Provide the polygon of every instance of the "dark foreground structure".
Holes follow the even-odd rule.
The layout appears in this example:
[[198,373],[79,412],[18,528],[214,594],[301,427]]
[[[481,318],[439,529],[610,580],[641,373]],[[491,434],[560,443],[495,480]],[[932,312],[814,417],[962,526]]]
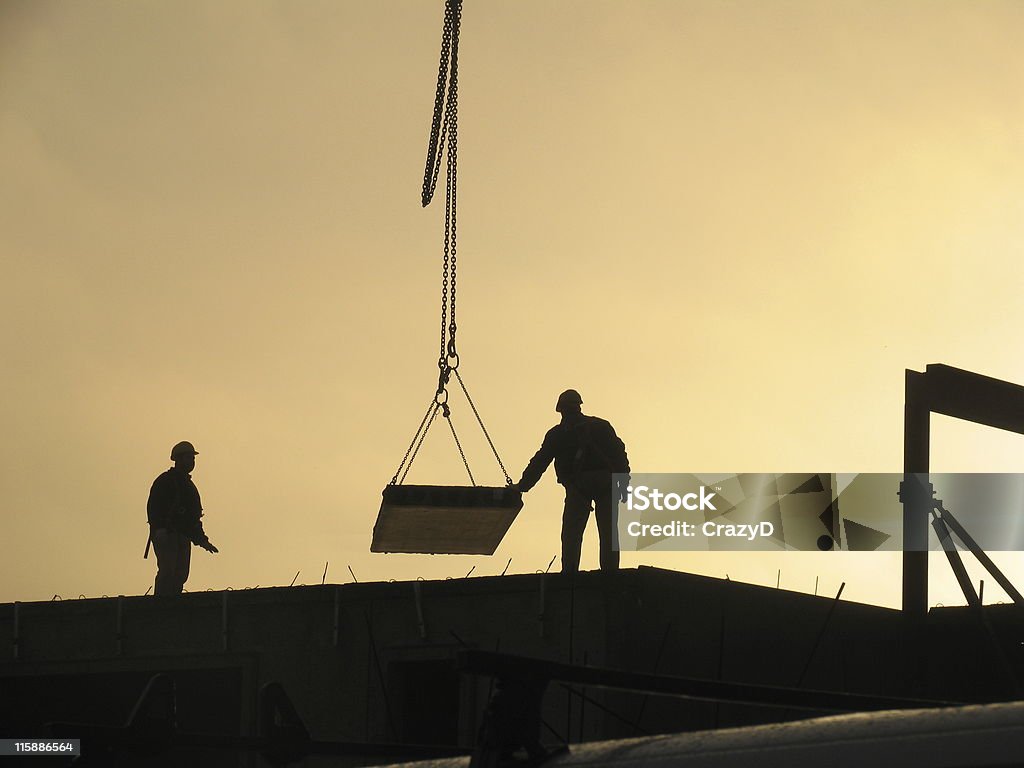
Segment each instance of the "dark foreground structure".
[[432,581],[373,583],[195,593],[173,598],[129,597],[0,605],[0,737],[81,736],[84,752],[124,758],[123,764],[257,766],[296,760],[299,765],[362,765],[469,753],[479,744],[488,702],[501,690],[505,701],[488,720],[491,740],[521,747],[536,732],[545,749],[583,742],[794,720],[841,712],[916,708],[947,704],[1014,700],[1023,667],[1024,618],[1015,605],[986,606],[982,623],[975,609],[934,608],[923,620],[895,610],[652,568],[608,572],[533,574]]

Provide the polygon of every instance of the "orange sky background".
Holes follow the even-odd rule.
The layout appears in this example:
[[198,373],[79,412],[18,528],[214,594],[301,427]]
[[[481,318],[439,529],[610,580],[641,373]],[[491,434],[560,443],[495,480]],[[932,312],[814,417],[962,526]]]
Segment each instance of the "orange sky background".
[[[443,4],[439,0],[144,2],[8,0],[0,8],[0,350],[0,601],[143,593],[151,585],[156,561],[143,559],[147,490],[177,440],[194,441],[207,530],[222,553],[194,552],[190,590],[310,583],[349,581],[348,564],[361,581],[459,576],[543,570],[558,550],[561,492],[549,472],[493,557],[378,555],[367,551],[380,500],[435,386],[443,196],[423,211],[419,196],[435,83]],[[903,371],[938,361],[1023,384],[1024,272],[1024,5],[1018,2],[753,0],[464,0],[460,79],[459,337],[463,375],[515,480],[553,422],[557,392],[575,386],[591,412],[615,424],[637,472],[901,471]],[[899,605],[898,555],[811,554],[705,555],[623,555],[625,568],[644,563],[773,585],[831,594],[845,581],[844,599]],[[1024,439],[933,416],[933,471],[1024,470]],[[408,482],[465,482],[451,438],[436,428]],[[453,415],[482,482],[502,479],[457,399]],[[963,603],[945,563],[934,555],[931,603]],[[1019,585],[1024,584],[1022,555],[996,554]],[[597,567],[594,524],[584,543],[583,568]],[[1006,599],[988,579],[986,600]]]

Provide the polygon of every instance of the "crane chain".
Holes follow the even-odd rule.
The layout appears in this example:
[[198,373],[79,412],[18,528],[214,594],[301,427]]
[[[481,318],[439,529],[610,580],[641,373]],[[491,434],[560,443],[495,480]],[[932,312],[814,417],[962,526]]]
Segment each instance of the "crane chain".
[[444,246],[441,291],[440,341],[438,364],[439,373],[437,391],[391,483],[403,483],[439,410],[448,424],[472,485],[476,484],[466,456],[451,419],[447,386],[453,371],[508,484],[512,482],[474,403],[458,371],[459,359],[456,341],[457,325],[456,310],[457,288],[457,186],[458,142],[458,45],[461,22],[462,0],[446,0],[444,23],[432,120],[421,197],[424,208],[433,200],[443,156],[446,170]]
[[447,0],[434,106],[422,192],[422,205],[427,206],[433,198],[439,173],[442,154],[446,163],[445,225],[442,278],[438,385],[435,396],[438,406],[447,400],[447,386],[452,371],[458,368],[459,360],[456,343],[457,253],[457,150],[458,128],[458,45],[461,20],[461,0]]

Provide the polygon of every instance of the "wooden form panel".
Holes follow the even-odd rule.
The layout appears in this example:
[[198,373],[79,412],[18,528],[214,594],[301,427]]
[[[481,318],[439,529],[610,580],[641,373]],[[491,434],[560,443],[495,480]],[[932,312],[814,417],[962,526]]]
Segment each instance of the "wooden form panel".
[[375,552],[441,554],[493,554],[523,506],[521,493],[509,487],[389,485],[384,489],[382,503],[374,529],[370,551]]

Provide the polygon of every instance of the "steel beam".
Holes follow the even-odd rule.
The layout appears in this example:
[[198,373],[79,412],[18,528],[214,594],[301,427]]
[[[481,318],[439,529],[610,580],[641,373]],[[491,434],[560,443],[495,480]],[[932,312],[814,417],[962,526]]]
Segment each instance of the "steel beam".
[[870,711],[890,709],[952,706],[954,702],[926,699],[854,694],[842,692],[816,690],[639,673],[621,670],[573,665],[526,657],[476,650],[460,650],[457,655],[458,668],[465,673],[491,676],[511,680],[558,681],[596,687],[607,687],[638,692],[691,698],[700,700],[821,711]]

